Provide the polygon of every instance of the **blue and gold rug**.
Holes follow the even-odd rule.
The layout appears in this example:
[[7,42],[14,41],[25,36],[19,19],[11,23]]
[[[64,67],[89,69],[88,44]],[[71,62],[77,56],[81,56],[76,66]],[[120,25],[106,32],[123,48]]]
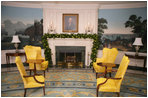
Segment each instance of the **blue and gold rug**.
[[[46,93],[45,97],[95,97],[96,95],[96,82],[95,73],[92,72],[92,69],[52,69],[47,72],[46,73]],[[125,97],[146,97],[147,95],[147,76],[138,74],[126,73],[124,79],[122,83],[121,89],[120,96]],[[24,93],[23,81],[22,80],[20,75],[18,71],[14,71],[16,72],[5,72],[1,73],[1,96],[4,97],[22,97]],[[41,88],[35,88],[33,89],[28,89],[27,92],[27,97],[43,97],[43,89]],[[106,97],[115,97],[117,96],[116,93],[99,93],[99,96]]]

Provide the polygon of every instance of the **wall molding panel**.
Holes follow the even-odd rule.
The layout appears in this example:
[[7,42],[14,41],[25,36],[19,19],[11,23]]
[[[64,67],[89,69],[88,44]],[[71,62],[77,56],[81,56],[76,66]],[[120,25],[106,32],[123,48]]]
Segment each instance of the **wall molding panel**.
[[43,8],[43,17],[44,33],[47,33],[48,31],[49,26],[52,21],[53,23],[56,28],[56,33],[62,33],[62,15],[67,13],[68,14],[79,14],[79,29],[78,33],[85,33],[85,27],[88,23],[94,27],[93,32],[93,33],[97,33],[97,22],[96,22],[98,19],[98,15],[97,17],[98,13],[98,8],[96,9],[91,9],[90,7],[90,10],[88,6],[87,9],[72,9],[74,8],[65,9],[61,8],[63,9],[53,8],[45,8],[47,7]]
[[145,3],[133,3],[131,4],[116,4],[104,5],[100,5],[99,9],[116,9],[129,8],[134,8],[147,7],[147,4]]

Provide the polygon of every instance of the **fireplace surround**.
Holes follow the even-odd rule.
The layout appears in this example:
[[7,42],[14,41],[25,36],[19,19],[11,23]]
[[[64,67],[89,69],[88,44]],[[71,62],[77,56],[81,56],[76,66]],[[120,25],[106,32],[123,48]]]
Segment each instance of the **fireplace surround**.
[[99,40],[101,36],[101,34],[44,34],[43,38],[42,36],[42,40],[44,51],[45,57],[49,62],[49,66],[54,66],[56,64],[55,47],[56,46],[85,46],[85,63],[86,67],[91,67],[93,62],[97,61],[96,60],[97,55],[99,46],[100,44],[100,40]]
[[84,52],[85,56],[84,65],[86,67],[90,65],[91,60],[90,59],[91,49],[93,45],[93,40],[91,39],[81,39],[67,38],[64,39],[60,38],[54,38],[56,39],[50,38],[52,39],[48,39],[48,43],[52,53],[52,57],[51,55],[52,59],[53,65],[56,65],[56,57],[57,59],[56,54],[56,47],[59,46],[63,46],[67,47],[65,46],[77,47],[75,46],[80,47],[85,47],[85,54]]

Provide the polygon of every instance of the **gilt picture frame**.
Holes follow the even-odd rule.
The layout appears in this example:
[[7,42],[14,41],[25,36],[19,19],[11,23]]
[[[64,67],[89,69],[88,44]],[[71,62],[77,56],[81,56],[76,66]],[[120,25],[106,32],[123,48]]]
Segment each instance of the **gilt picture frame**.
[[67,32],[74,33],[78,32],[78,27],[79,23],[78,25],[79,19],[79,15],[77,14],[63,14],[63,32]]

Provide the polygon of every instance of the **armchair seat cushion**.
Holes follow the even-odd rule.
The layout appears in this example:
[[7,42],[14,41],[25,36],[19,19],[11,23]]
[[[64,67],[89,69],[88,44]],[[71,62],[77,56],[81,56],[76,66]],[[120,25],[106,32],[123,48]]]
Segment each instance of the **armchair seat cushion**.
[[[41,87],[45,86],[45,84],[41,84],[36,82],[33,77],[27,77],[26,79],[27,83],[23,86],[25,86],[25,88],[30,88]],[[43,76],[35,76],[36,79],[41,82],[45,82],[45,80]]]
[[[99,91],[102,92],[119,92],[119,88],[118,90],[117,87],[115,83],[115,81],[116,81],[118,80],[108,79],[108,81],[104,84],[100,86]],[[97,81],[97,85],[99,85],[101,83],[105,82],[106,78],[98,78]]]

